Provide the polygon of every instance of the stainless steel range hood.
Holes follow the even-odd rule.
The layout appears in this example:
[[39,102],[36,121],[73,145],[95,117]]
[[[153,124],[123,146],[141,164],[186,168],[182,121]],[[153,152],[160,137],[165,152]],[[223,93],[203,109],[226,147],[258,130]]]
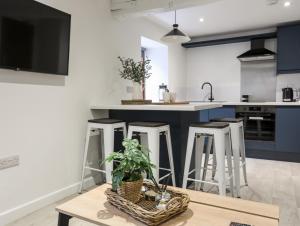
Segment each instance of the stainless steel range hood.
[[265,39],[255,39],[251,40],[251,49],[237,57],[241,62],[254,61],[273,60],[275,59],[275,55],[276,55],[274,52],[269,50],[265,48],[264,43],[265,45]]

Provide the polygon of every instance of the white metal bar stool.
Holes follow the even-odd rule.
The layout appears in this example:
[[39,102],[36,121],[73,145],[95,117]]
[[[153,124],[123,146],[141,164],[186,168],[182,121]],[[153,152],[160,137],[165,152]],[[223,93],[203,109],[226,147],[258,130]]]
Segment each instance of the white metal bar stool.
[[113,169],[113,163],[105,163],[105,170],[98,169],[87,166],[87,160],[89,144],[90,137],[93,130],[99,130],[100,132],[101,139],[102,149],[104,155],[103,159],[105,158],[114,151],[114,135],[115,131],[120,130],[122,130],[124,138],[126,137],[126,124],[124,121],[115,119],[94,119],[88,121],[88,125],[85,144],[83,163],[81,182],[79,193],[81,193],[83,188],[84,182],[85,170],[87,169],[92,171],[104,173],[106,177],[106,182],[111,182],[112,178],[111,173]]
[[[150,154],[150,160],[158,167],[155,169],[153,169],[153,175],[156,180],[160,181],[164,179],[169,176],[169,174],[162,176],[164,177],[159,177],[159,170],[170,172],[172,175],[172,182],[173,186],[176,186],[175,177],[175,172],[174,168],[173,155],[171,139],[170,128],[168,124],[159,122],[133,122],[129,123],[128,132],[128,138],[132,139],[133,133],[139,133],[141,137],[141,145],[147,147],[150,151],[149,156]],[[161,132],[165,134],[167,146],[170,169],[160,168],[160,136]]]
[[231,132],[232,146],[233,151],[234,167],[234,176],[236,193],[239,198],[240,196],[240,171],[241,167],[243,170],[243,174],[246,187],[248,185],[247,176],[246,164],[245,147],[244,134],[243,119],[241,118],[220,118],[218,119],[214,119],[210,121],[217,122],[224,122],[229,123]]
[[[234,194],[233,178],[232,165],[232,156],[231,143],[229,123],[216,122],[214,123],[192,123],[189,129],[188,141],[187,146],[183,182],[183,188],[187,187],[187,181],[193,181],[201,184],[205,183],[218,186],[219,190],[219,194],[225,196],[226,194],[226,173],[225,156],[226,156],[228,168],[228,178],[230,186],[232,197]],[[201,170],[202,160],[204,149],[204,145],[205,137],[209,138],[207,145],[205,158],[204,169],[207,168],[207,162],[210,155],[211,146],[215,149],[216,157],[216,170],[218,182],[213,182],[207,181],[201,178]],[[195,149],[196,153],[195,157],[196,165],[194,170],[190,171],[191,160],[195,139],[196,137],[196,145]],[[189,175],[195,172],[196,179],[190,178]]]

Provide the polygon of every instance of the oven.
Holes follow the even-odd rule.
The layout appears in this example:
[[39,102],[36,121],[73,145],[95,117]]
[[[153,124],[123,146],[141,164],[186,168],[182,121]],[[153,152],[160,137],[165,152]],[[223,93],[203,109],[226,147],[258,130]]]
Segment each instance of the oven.
[[244,120],[244,130],[245,140],[250,140],[271,141],[275,141],[275,132],[276,126],[275,128],[276,111],[275,107],[265,106],[237,106],[236,111],[236,117],[239,118],[243,118]]

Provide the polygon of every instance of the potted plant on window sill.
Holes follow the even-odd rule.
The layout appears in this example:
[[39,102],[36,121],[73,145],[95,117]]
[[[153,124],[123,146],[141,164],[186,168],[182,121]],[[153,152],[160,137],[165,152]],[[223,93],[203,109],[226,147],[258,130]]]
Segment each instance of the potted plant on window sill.
[[130,80],[133,82],[132,99],[135,100],[140,100],[144,99],[143,92],[143,84],[145,80],[149,78],[152,74],[150,72],[151,68],[152,68],[150,64],[152,62],[149,59],[136,62],[132,58],[128,58],[126,59],[119,56],[118,58],[120,61],[122,65],[122,69],[120,69],[120,76],[124,79]]
[[154,183],[157,187],[157,184],[153,177],[152,168],[155,167],[150,161],[149,155],[149,151],[143,147],[139,144],[138,140],[134,139],[126,139],[121,143],[125,148],[124,153],[118,152],[114,152],[105,159],[106,162],[110,162],[114,161],[119,162],[117,166],[112,172],[112,189],[118,193],[122,197],[134,203],[138,202],[140,198],[141,189],[143,185],[143,175],[147,175]]

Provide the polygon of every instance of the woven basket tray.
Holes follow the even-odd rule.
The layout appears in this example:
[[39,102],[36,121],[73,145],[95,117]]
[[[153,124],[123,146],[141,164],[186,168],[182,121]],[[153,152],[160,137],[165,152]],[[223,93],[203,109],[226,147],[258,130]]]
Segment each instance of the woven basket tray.
[[[107,189],[105,193],[110,204],[116,207],[122,211],[125,212],[134,218],[146,224],[146,225],[153,226],[158,225],[168,220],[174,216],[179,214],[187,210],[189,201],[190,201],[188,194],[183,193],[170,189],[166,190],[171,194],[171,200],[168,202],[166,210],[159,210],[155,207],[159,202],[145,200],[141,194],[141,199],[135,204],[125,199],[120,196],[115,192],[114,193],[111,189]],[[144,183],[144,187],[145,186],[155,191],[157,190],[152,184],[148,183]]]

